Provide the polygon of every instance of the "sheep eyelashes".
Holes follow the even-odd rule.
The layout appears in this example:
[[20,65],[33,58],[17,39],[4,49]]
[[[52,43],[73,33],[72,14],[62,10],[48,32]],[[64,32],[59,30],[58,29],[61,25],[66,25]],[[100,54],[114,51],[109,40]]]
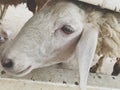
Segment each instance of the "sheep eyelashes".
[[72,27],[68,25],[64,25],[61,29],[65,34],[72,34],[74,32]]

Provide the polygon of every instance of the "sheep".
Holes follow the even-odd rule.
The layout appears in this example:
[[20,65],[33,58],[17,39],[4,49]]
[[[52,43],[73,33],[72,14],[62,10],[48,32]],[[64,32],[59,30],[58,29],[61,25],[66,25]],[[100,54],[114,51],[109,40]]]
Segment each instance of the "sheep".
[[4,70],[9,74],[15,76],[22,76],[27,74],[31,72],[33,69],[45,67],[55,64],[63,62],[70,58],[73,54],[77,60],[79,64],[80,84],[80,90],[86,90],[87,88],[87,80],[89,72],[90,67],[94,57],[95,52],[96,53],[100,55],[102,54],[106,56],[115,56],[119,54],[119,49],[120,45],[119,38],[120,37],[119,22],[116,18],[118,18],[120,14],[115,13],[113,14],[109,11],[99,9],[95,9],[95,8],[88,5],[81,4],[80,2],[71,0],[51,0],[37,13],[26,23],[14,40],[11,41],[11,43],[6,45],[7,49],[3,50],[3,53],[1,54],[2,60],[1,59],[1,64]]
[[[120,26],[118,25],[120,25],[119,21],[120,23],[119,16],[120,16],[119,13],[113,13],[115,14],[107,13],[105,14],[101,17],[101,20],[105,21],[103,22],[105,23],[101,22],[104,24],[102,24],[103,26],[100,25],[101,31],[100,30],[100,35],[98,39],[98,43],[96,51],[97,56],[98,55],[102,55],[102,57],[100,57],[97,63],[91,67],[90,72],[95,73],[98,71],[99,73],[103,73],[101,71],[102,63],[103,65],[103,60],[104,60],[109,57],[112,58],[118,57],[120,53],[120,48],[119,50],[120,46]],[[95,17],[94,15],[93,18]]]
[[3,29],[1,24],[0,26],[0,47],[8,40],[8,36],[7,31],[6,33]]

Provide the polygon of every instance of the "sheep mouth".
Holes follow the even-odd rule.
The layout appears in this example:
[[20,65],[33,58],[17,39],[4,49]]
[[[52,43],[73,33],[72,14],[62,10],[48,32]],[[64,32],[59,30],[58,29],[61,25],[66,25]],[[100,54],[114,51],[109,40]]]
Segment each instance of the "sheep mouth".
[[16,73],[16,75],[20,75],[30,71],[31,70],[31,66],[30,66],[25,69],[21,71]]

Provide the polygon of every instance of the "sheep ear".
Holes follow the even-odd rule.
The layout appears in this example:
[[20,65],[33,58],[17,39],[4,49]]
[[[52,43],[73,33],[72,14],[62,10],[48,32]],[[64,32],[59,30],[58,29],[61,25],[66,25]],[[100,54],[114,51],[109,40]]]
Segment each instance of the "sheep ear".
[[97,27],[95,27],[91,24],[90,24],[86,26],[85,27],[83,31],[79,41],[78,42],[76,49],[76,55],[79,65],[80,81],[80,90],[86,90],[87,86],[87,80],[89,72],[90,67],[94,56],[97,44],[98,32]]

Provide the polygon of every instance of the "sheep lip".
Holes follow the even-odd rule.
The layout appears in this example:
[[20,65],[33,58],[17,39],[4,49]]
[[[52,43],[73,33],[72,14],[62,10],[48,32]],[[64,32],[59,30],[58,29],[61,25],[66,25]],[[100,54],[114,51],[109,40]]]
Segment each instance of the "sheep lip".
[[19,74],[17,75],[22,74],[30,70],[31,66],[28,67],[22,71],[21,71],[15,74]]

